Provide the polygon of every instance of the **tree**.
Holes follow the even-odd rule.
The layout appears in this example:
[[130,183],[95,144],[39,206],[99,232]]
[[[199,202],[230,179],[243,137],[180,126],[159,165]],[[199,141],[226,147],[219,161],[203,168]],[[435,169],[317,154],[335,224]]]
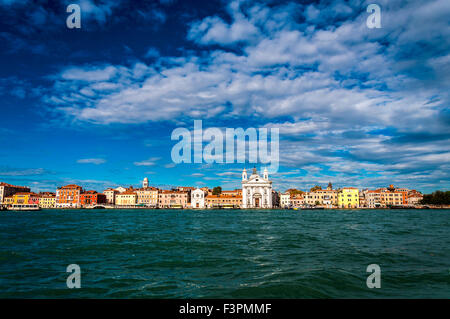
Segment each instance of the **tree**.
[[292,195],[296,195],[300,194],[300,195],[304,194],[304,192],[300,190],[294,189],[288,189],[286,192]]
[[322,190],[321,186],[315,185],[317,186],[312,187],[310,190],[310,192],[313,192],[318,190]]
[[220,195],[222,192],[222,188],[219,186],[215,187],[214,186],[212,193],[214,195]]
[[450,191],[443,192],[441,191],[436,191],[431,194],[427,194],[423,195],[423,198],[420,203],[422,204],[441,205],[450,205]]

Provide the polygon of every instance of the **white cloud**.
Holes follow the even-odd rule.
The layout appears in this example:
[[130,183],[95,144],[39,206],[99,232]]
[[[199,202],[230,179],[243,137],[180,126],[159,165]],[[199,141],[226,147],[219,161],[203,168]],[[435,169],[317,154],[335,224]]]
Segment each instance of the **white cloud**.
[[146,160],[134,162],[134,165],[137,166],[154,166],[156,163],[160,158],[158,157],[152,157]]
[[81,159],[77,160],[77,163],[82,164],[93,164],[97,165],[102,164],[106,162],[106,160],[101,158],[88,158],[86,159]]

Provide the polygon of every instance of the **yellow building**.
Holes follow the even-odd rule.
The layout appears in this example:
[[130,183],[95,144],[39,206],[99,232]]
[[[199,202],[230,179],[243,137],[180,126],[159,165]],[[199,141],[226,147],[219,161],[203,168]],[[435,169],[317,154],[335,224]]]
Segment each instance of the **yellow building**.
[[4,197],[3,200],[3,205],[9,206],[14,204],[14,197],[12,196],[7,196],[9,197]]
[[137,201],[137,194],[133,191],[129,190],[122,193],[117,194],[115,198],[115,204],[119,206],[132,206],[136,205]]
[[17,205],[28,204],[29,204],[29,201],[31,193],[25,192],[20,192],[13,195],[13,204]]
[[357,188],[351,187],[347,187],[340,189],[338,192],[338,207],[341,208],[358,208],[359,206],[359,191]]
[[39,207],[42,208],[46,209],[51,208],[55,208],[56,204],[56,196],[54,195],[42,195],[39,199]]

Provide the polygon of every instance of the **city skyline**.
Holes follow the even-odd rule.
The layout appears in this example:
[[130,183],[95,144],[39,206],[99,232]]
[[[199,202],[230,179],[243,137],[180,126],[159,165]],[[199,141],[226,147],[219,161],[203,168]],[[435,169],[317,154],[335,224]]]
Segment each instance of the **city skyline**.
[[393,184],[427,193],[450,188],[450,126],[448,85],[450,36],[446,18],[450,12],[449,1],[435,0],[423,4],[418,1],[377,1],[381,9],[381,28],[370,29],[366,26],[368,1],[249,2],[245,1],[158,1],[139,4],[124,0],[107,3],[90,0],[81,1],[81,29],[68,29],[66,24],[68,0],[44,5],[39,2],[9,0],[0,2],[0,38],[4,44],[1,51],[0,86],[1,107],[0,128],[0,181],[16,185],[26,185],[37,191],[52,191],[59,186],[75,183],[100,192],[109,187],[139,185],[142,178],[148,176],[152,185],[221,186],[225,189],[239,188],[241,169],[256,166],[260,171],[264,165],[259,163],[209,164],[175,164],[171,158],[171,150],[176,141],[170,140],[173,130],[182,126],[193,131],[194,120],[202,120],[204,128],[280,128],[280,168],[271,178],[275,189],[282,191],[291,188],[306,189],[331,182],[337,187],[350,186],[373,189]]

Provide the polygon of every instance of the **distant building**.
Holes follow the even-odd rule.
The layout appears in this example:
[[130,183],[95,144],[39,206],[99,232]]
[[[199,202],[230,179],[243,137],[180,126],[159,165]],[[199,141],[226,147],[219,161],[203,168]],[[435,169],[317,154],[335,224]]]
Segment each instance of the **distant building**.
[[39,203],[39,195],[35,193],[31,192],[18,192],[20,193],[15,193],[13,196],[13,204],[16,205],[38,205]]
[[188,203],[188,192],[177,191],[161,190],[158,194],[158,206],[161,208],[186,208]]
[[332,208],[338,206],[338,191],[333,189],[330,182],[325,190],[320,189],[311,192],[307,192],[304,194],[305,204],[309,206],[324,206],[328,208]]
[[219,194],[221,195],[210,195],[206,196],[205,201],[207,207],[210,208],[238,208],[242,207],[243,202],[241,196],[227,195]]
[[146,186],[148,187],[138,189],[136,190],[137,200],[137,204],[142,206],[153,207],[157,207],[158,203],[158,194],[159,190],[156,188]]
[[115,189],[109,188],[105,190],[104,189],[103,193],[106,197],[106,200],[107,204],[111,204],[114,205],[115,203],[115,198],[116,194],[119,194],[119,191]]
[[423,194],[415,190],[412,190],[408,192],[407,203],[410,206],[414,206],[420,204],[420,202],[423,198]]
[[244,168],[242,175],[242,208],[272,208],[272,181],[270,181],[268,177],[268,173],[267,169],[264,170],[262,178],[258,173],[255,167],[252,173],[247,179],[247,172]]
[[194,208],[199,208],[201,209],[205,208],[205,191],[202,190],[197,188],[191,192],[191,207]]
[[344,187],[338,191],[338,207],[343,208],[358,208],[359,206],[359,191],[357,188],[353,187]]
[[121,186],[114,189],[120,193],[122,193],[126,191],[127,189],[123,187],[121,187]]
[[55,193],[47,192],[46,192],[38,194],[40,195],[39,202],[39,207],[44,209],[55,208],[56,206],[56,195]]
[[291,206],[290,197],[290,193],[288,192],[286,192],[280,195],[280,207],[283,208],[290,208]]
[[14,195],[15,193],[22,192],[30,192],[30,188],[28,187],[21,186],[17,186],[1,182],[0,183],[0,204],[2,204],[4,202],[4,198],[7,197]]
[[237,189],[233,190],[224,190],[220,193],[224,195],[237,196],[242,196],[242,189]]
[[130,189],[116,195],[115,198],[115,205],[118,206],[135,206],[137,203],[137,195],[135,191]]
[[276,207],[280,207],[280,196],[279,192],[276,191],[272,189],[272,208]]
[[374,190],[368,190],[364,192],[365,199],[365,203],[368,208],[379,208],[391,206],[398,206],[407,205],[407,193],[403,188],[400,192],[396,190],[392,184],[387,188],[381,188]]
[[149,187],[149,181],[147,177],[145,177],[142,184],[142,188],[144,188],[144,189]]
[[300,207],[304,205],[305,204],[305,200],[302,194],[290,194],[290,205],[293,207]]
[[8,206],[9,206],[13,205],[14,201],[14,200],[13,196],[7,196],[9,197],[4,197],[3,200],[3,205]]
[[82,207],[90,206],[94,206],[98,205],[105,204],[107,203],[107,199],[105,194],[101,193],[97,193],[96,191],[90,190],[92,191],[87,191],[81,194],[80,197],[80,203]]
[[83,191],[82,187],[74,184],[70,184],[59,188],[56,191],[56,208],[80,208],[81,206],[80,200],[80,196]]

